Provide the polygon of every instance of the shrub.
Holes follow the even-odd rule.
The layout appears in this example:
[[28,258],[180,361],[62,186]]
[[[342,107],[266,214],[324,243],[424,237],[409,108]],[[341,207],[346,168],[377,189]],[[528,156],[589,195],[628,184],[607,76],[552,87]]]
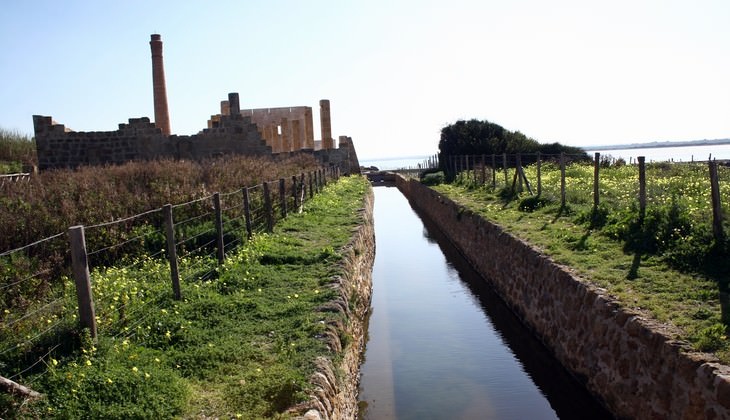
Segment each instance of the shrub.
[[428,173],[424,175],[421,181],[423,184],[431,186],[438,185],[443,183],[445,179],[444,173],[441,171],[433,173]]

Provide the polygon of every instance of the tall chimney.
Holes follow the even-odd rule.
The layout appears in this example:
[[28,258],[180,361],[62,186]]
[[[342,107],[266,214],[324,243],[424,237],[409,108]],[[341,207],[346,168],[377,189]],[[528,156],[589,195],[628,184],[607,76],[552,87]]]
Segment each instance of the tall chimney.
[[152,34],[150,43],[152,59],[153,91],[155,122],[156,126],[161,129],[164,135],[169,136],[171,133],[169,116],[164,71],[162,51],[162,43],[160,34]]

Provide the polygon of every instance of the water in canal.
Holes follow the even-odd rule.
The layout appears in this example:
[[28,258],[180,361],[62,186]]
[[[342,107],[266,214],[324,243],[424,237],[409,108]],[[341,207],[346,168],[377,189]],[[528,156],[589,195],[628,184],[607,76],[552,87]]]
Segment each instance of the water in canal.
[[394,187],[375,187],[375,207],[376,255],[373,276],[372,310],[360,387],[361,418],[374,420],[407,419],[597,419],[610,417],[549,355],[541,344],[531,336],[488,286],[443,239],[437,230],[420,219],[403,195]]

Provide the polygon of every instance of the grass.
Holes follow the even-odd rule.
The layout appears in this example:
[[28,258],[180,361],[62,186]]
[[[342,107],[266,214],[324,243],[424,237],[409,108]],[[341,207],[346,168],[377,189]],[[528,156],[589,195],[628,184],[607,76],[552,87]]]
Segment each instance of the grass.
[[[551,168],[543,166],[543,195],[530,197],[525,193],[515,194],[471,184],[466,176],[460,177],[455,184],[442,184],[434,188],[537,247],[556,261],[572,268],[582,277],[605,289],[625,306],[638,310],[657,320],[676,327],[676,338],[687,341],[697,350],[715,353],[724,363],[730,363],[730,342],[727,337],[730,314],[725,312],[728,301],[727,286],[730,275],[727,243],[716,244],[708,231],[709,182],[702,179],[695,167],[656,165],[648,171],[650,202],[646,215],[655,215],[658,227],[640,239],[649,243],[637,241],[636,225],[631,225],[633,212],[631,203],[635,198],[635,167],[602,168],[601,196],[603,203],[598,213],[592,209],[592,167],[588,165],[572,165],[567,172],[568,199],[565,208],[559,205],[559,179]],[[730,171],[723,167],[721,186],[725,201],[730,195]],[[676,235],[663,236],[661,228],[667,224]],[[526,170],[529,179],[535,179],[534,166]],[[679,215],[661,210],[673,207],[682,211]],[[681,225],[671,217],[687,221],[686,225]]]
[[[174,301],[169,286],[169,269],[162,260],[144,259],[134,268],[98,268],[92,275],[99,332],[98,342],[94,343],[75,330],[73,322],[69,322],[64,345],[43,358],[43,369],[25,375],[18,381],[48,396],[35,402],[0,400],[0,417],[117,418],[287,418],[286,409],[307,400],[310,390],[308,379],[313,372],[315,358],[322,355],[336,360],[339,355],[330,351],[323,339],[327,324],[338,321],[339,314],[316,310],[336,296],[331,284],[333,276],[340,274],[338,250],[347,243],[354,227],[361,222],[359,211],[370,185],[362,177],[348,177],[327,185],[324,191],[306,203],[302,213],[292,215],[278,223],[274,233],[258,235],[230,255],[212,280],[192,280],[182,284],[182,301]],[[62,316],[75,317],[75,298],[71,290],[63,302]],[[212,258],[182,261],[183,266],[198,265],[216,267]],[[22,349],[17,360],[5,357],[0,365],[23,364],[22,355],[31,349]],[[14,334],[1,338],[13,340]]]
[[15,173],[21,172],[24,165],[33,164],[37,164],[36,156],[35,143],[33,139],[16,131],[5,129],[0,126],[0,174]]

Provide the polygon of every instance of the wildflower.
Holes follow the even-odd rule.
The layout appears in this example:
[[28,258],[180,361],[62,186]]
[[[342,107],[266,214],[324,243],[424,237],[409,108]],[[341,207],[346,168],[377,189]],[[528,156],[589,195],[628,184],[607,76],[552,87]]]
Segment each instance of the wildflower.
[[106,382],[110,384],[113,383],[112,379],[108,378],[107,377]]
[[58,360],[57,360],[53,358],[50,359],[50,360],[53,366],[57,366],[58,364]]
[[145,372],[145,378],[150,378],[151,375],[149,373]]
[[158,363],[160,363],[160,359],[156,357],[155,357],[154,361]]
[[132,369],[132,371],[136,373],[138,372],[138,369],[135,365]]
[[91,360],[86,360],[85,364],[88,366],[91,366],[92,364]]

